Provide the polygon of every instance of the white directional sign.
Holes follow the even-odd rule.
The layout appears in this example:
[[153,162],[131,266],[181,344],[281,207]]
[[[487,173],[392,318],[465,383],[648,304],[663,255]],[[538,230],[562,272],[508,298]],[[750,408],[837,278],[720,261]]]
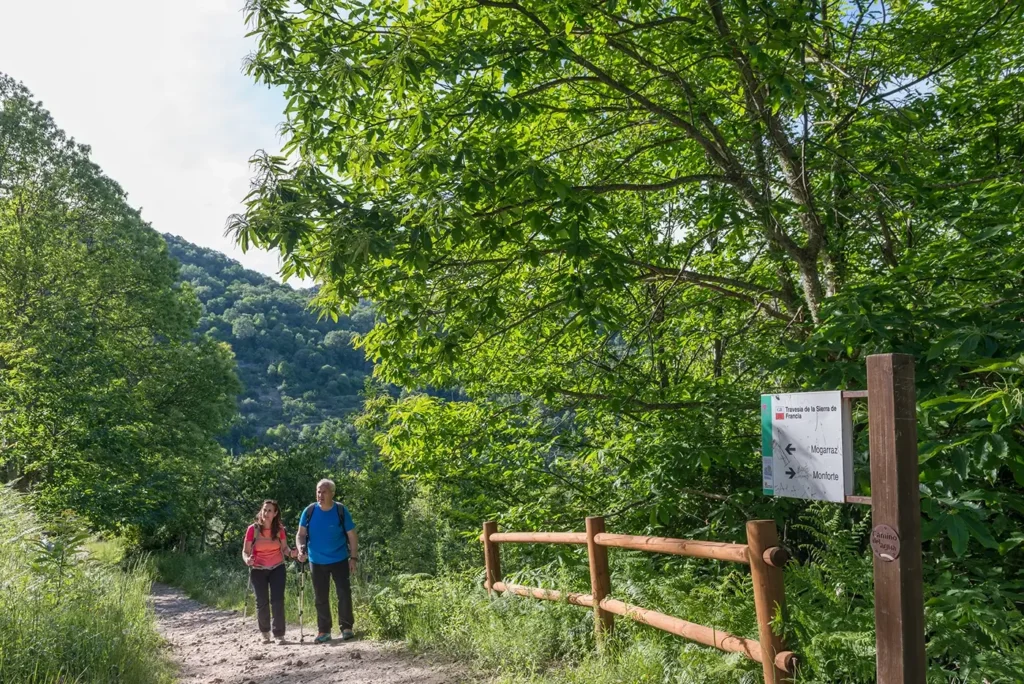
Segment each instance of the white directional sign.
[[844,502],[847,495],[852,494],[853,481],[852,458],[852,423],[848,401],[844,402],[840,391],[781,394],[764,394],[761,398],[763,485],[764,494],[785,497]]

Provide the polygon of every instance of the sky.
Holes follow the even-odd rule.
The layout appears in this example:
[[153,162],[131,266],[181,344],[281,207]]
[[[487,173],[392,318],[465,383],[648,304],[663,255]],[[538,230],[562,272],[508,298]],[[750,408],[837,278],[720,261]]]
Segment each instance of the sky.
[[254,39],[247,39],[241,0],[49,0],[44,7],[30,0],[0,0],[0,71],[24,83],[52,114],[58,126],[79,142],[91,146],[93,160],[128,193],[128,200],[158,232],[175,234],[197,244],[221,251],[252,269],[277,277],[277,255],[251,250],[244,255],[223,232],[227,216],[239,211],[251,179],[247,160],[259,149],[277,152],[282,144],[277,131],[284,105],[281,95],[255,83],[240,70],[243,58],[255,49]]

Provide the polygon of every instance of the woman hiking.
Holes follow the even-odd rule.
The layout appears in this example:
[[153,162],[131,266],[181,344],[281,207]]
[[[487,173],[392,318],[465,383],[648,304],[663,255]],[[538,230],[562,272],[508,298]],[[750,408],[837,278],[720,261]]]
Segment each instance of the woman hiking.
[[249,567],[250,584],[255,595],[258,622],[262,643],[271,642],[271,611],[273,614],[273,635],[278,644],[285,644],[286,623],[284,610],[286,573],[285,558],[292,558],[296,554],[288,546],[285,529],[280,522],[280,510],[276,501],[268,499],[264,501],[252,524],[247,528],[242,553],[243,560]]

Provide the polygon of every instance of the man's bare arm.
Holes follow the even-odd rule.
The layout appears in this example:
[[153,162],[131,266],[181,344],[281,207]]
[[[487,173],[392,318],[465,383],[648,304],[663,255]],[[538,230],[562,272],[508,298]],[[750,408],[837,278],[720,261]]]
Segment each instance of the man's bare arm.
[[351,559],[352,558],[358,558],[358,536],[356,530],[351,530],[347,532]]

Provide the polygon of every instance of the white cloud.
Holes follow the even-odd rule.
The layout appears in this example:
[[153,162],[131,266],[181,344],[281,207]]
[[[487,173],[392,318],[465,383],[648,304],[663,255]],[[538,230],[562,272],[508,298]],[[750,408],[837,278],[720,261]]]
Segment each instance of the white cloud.
[[276,255],[251,251],[244,255],[223,232],[226,216],[239,210],[249,184],[248,158],[258,149],[277,151],[281,144],[275,128],[282,117],[283,97],[255,84],[240,71],[243,58],[256,46],[247,38],[241,0],[52,0],[46,3],[0,0],[0,70],[23,82],[50,111],[58,125],[77,140],[92,147],[94,160],[128,192],[129,200],[158,231],[177,234],[192,242],[224,252],[251,268],[275,276],[278,266]]

